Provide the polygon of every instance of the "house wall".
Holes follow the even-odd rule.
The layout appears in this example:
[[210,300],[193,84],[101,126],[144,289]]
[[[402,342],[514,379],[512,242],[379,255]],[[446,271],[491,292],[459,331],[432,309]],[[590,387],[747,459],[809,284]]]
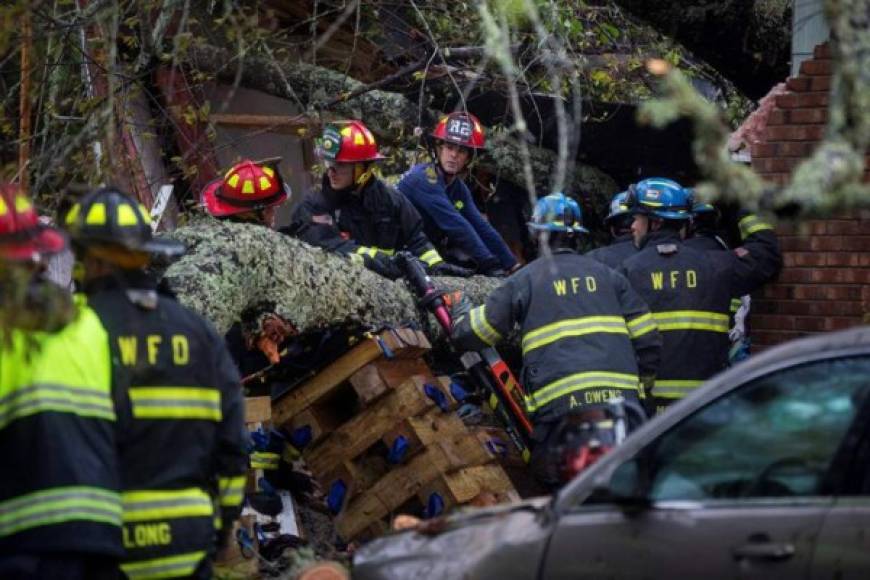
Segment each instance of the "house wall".
[[[277,130],[267,130],[257,127],[249,128],[217,124],[214,145],[214,153],[221,168],[225,169],[243,158],[258,159],[280,156],[279,170],[293,192],[292,199],[278,210],[276,221],[279,227],[289,223],[293,209],[312,186],[312,177],[308,170],[313,160],[311,139],[305,139]],[[218,111],[228,114],[246,114],[291,116],[299,113],[299,109],[291,101],[239,86],[234,90],[224,85],[214,85],[205,91],[212,112]]]
[[[870,210],[857,210],[834,219],[814,220],[778,225],[778,229],[784,258],[784,268],[776,283],[767,286],[753,298],[751,322],[754,346],[765,347],[808,334],[845,328],[870,322]],[[794,167],[811,154],[824,135],[827,119],[832,70],[831,54],[827,44],[816,46],[812,58],[802,62],[798,76],[787,79],[788,92],[776,97],[776,105],[770,114],[762,141],[752,146],[752,167],[766,180],[780,184],[786,184]],[[864,181],[870,181],[870,155],[868,158]]]

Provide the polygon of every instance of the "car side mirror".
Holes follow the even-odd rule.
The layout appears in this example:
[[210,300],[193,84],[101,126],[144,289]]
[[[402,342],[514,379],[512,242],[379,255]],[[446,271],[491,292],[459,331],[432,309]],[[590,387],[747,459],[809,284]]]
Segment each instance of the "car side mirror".
[[609,480],[606,484],[594,488],[586,503],[600,504],[604,503],[617,505],[626,512],[639,512],[648,508],[651,504],[644,485],[639,464],[639,460],[635,458],[619,465],[613,472]]

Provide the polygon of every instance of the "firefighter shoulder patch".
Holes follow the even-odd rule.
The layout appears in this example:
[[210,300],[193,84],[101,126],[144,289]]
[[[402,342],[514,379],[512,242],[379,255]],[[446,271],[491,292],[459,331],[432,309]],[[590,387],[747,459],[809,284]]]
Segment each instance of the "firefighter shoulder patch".
[[425,171],[426,178],[429,183],[433,185],[437,183],[438,179],[438,175],[433,165],[429,165]]

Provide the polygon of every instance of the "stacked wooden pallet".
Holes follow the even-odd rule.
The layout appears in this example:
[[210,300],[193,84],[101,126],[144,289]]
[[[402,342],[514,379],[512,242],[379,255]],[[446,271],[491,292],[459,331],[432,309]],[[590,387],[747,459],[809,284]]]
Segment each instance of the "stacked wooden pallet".
[[410,329],[385,331],[363,341],[303,385],[273,403],[272,421],[291,432],[303,432],[311,439],[302,452],[307,465],[324,489],[335,491],[342,501],[335,525],[344,539],[352,540],[382,533],[394,513],[447,509],[487,497],[489,501],[504,501],[518,498],[513,486],[498,461],[498,453],[491,443],[491,432],[467,428],[455,413],[456,403],[450,393],[448,378],[434,376],[422,357],[431,347],[424,334]]

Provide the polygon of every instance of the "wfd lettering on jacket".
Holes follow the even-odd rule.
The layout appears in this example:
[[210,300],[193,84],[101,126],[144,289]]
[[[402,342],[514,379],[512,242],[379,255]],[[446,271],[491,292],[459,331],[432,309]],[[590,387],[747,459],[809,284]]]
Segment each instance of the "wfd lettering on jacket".
[[666,280],[669,281],[669,289],[675,289],[682,284],[687,288],[697,288],[697,276],[696,271],[691,269],[685,271],[673,270],[669,271],[666,279],[664,271],[654,271],[650,273],[653,289],[659,291],[664,290]]
[[[150,365],[156,365],[161,349],[166,347],[163,343],[163,337],[159,335],[147,335],[141,343],[136,335],[118,336],[118,344],[122,363],[126,366],[136,366],[141,345],[145,357]],[[170,345],[173,365],[180,366],[188,365],[189,360],[189,344],[188,339],[185,335],[177,334],[170,337]]]
[[566,279],[559,279],[553,280],[554,289],[557,296],[566,296],[570,288],[571,294],[577,294],[584,289],[589,293],[593,293],[597,291],[597,284],[596,279],[592,276],[587,276],[581,281],[581,277],[574,277]]

